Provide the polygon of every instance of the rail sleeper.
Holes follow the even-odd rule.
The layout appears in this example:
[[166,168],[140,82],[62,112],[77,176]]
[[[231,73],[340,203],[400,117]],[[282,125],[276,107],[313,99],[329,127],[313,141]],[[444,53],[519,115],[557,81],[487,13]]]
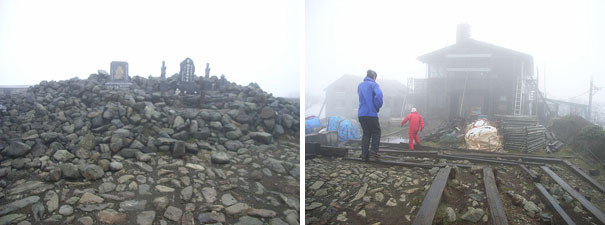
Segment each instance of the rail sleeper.
[[438,173],[435,177],[427,193],[417,214],[412,223],[414,225],[431,225],[433,221],[435,214],[440,203],[444,188],[446,186],[451,169],[449,166],[444,168],[440,169]]
[[558,203],[549,193],[544,187],[542,184],[535,182],[537,183],[534,183],[536,187],[547,201],[548,204],[555,209],[555,210],[567,225],[575,225],[575,223],[563,209]]
[[545,166],[540,167],[556,182],[566,191],[573,197],[577,200],[598,220],[599,220],[601,224],[605,224],[605,214],[599,209],[589,201],[581,194],[570,186],[549,168]]
[[486,193],[492,219],[494,225],[507,225],[508,223],[507,217],[504,208],[503,204],[500,198],[498,189],[497,188],[495,179],[493,171],[491,167],[483,167],[483,173],[485,188]]

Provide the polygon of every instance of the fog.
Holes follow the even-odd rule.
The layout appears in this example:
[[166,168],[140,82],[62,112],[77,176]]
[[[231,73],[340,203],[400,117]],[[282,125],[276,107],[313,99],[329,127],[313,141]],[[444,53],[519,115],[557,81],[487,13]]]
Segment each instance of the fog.
[[[595,86],[605,87],[605,65],[601,62],[605,55],[605,46],[601,40],[605,40],[605,3],[601,1],[475,1],[471,0],[459,1],[357,1],[336,0],[332,1],[306,0],[306,59],[306,94],[308,99],[312,96],[323,95],[323,89],[343,74],[365,75],[365,70],[372,69],[378,73],[378,84],[382,78],[400,80],[404,85],[409,77],[422,78],[426,76],[426,66],[416,59],[419,56],[455,43],[456,37],[456,24],[467,23],[471,25],[471,38],[534,56],[535,71],[539,71],[540,90],[550,98],[587,104],[590,76],[594,77]],[[594,102],[602,102],[605,98],[605,89],[594,95]]]
[[210,63],[211,75],[225,75],[228,80],[243,85],[256,82],[266,91],[282,97],[299,97],[300,49],[302,37],[302,2],[275,0],[247,1],[66,1],[20,1],[2,0],[0,4],[0,70],[0,85],[27,85],[36,84],[43,80],[61,80],[77,77],[84,79],[99,69],[109,71],[110,61],[127,61],[129,65],[129,76],[160,76],[161,61],[166,61],[166,72],[168,76],[179,72],[179,63],[187,57],[191,58],[197,67],[196,74],[203,76],[206,62]]

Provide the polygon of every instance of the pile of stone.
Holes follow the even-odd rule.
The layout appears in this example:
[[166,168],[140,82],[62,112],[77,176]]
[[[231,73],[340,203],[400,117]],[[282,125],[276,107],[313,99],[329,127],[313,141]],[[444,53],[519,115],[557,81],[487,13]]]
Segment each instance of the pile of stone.
[[[127,79],[132,84],[111,86],[113,75],[100,71],[84,80],[76,78],[64,81],[44,81],[22,93],[0,96],[0,103],[8,109],[0,114],[0,224],[26,222],[93,224],[101,223],[114,224],[134,223],[143,224],[171,221],[187,224],[208,223],[247,223],[298,224],[298,182],[299,176],[298,151],[299,119],[299,103],[267,94],[256,84],[242,86],[228,81],[223,77],[195,78],[194,82],[204,83],[196,94],[178,92],[178,74],[165,79],[136,77]],[[144,200],[148,194],[155,199],[153,205]],[[282,181],[277,187],[267,187],[275,184],[274,179]],[[154,84],[164,84],[161,90]],[[218,201],[217,196],[225,199]]]
[[[270,144],[276,139],[285,134],[293,139],[297,138],[299,126],[298,103],[294,104],[285,99],[274,97],[264,92],[255,84],[240,86],[222,79],[211,79],[207,81],[218,87],[215,91],[206,91],[203,102],[200,96],[182,95],[155,92],[149,93],[144,91],[152,82],[146,78],[135,77],[133,85],[129,88],[114,88],[104,85],[110,78],[105,73],[91,75],[87,80],[72,79],[65,81],[44,81],[32,87],[23,95],[0,95],[0,103],[7,107],[7,113],[2,114],[0,130],[0,148],[2,157],[19,158],[27,155],[36,156],[54,156],[60,149],[84,159],[92,158],[96,159],[109,158],[116,153],[126,158],[136,157],[137,153],[169,152],[176,157],[182,157],[187,152],[195,153],[201,150],[221,150],[236,151],[244,145],[257,143]],[[57,161],[66,161],[59,152]],[[188,104],[193,101],[198,104]]]

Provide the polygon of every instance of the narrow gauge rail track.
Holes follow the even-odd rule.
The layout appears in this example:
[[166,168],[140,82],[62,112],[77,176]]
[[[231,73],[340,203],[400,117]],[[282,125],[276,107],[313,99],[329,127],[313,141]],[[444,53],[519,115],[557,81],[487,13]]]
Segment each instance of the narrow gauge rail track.
[[[435,175],[418,211],[413,218],[412,224],[433,224],[436,213],[443,196],[444,190],[451,178],[452,168],[472,168],[481,167],[489,211],[490,224],[504,225],[509,223],[509,217],[500,197],[501,192],[498,188],[497,178],[491,165],[496,164],[519,169],[532,181],[537,193],[539,193],[544,204],[556,214],[558,224],[582,224],[586,221],[574,221],[569,214],[574,212],[567,211],[556,201],[541,181],[550,178],[560,186],[576,200],[593,216],[592,222],[598,224],[605,224],[605,214],[584,196],[568,184],[547,166],[553,164],[569,168],[576,175],[587,182],[602,194],[605,190],[604,186],[567,160],[557,158],[507,154],[454,154],[431,150],[427,151],[415,151],[392,149],[381,150],[382,157],[370,161],[369,163],[409,167],[431,168],[438,167],[440,171]],[[324,152],[331,156],[341,156],[346,160],[362,161],[358,158],[350,157],[349,153],[356,153],[360,150],[354,147],[344,148],[331,147],[327,148],[320,146],[314,153],[322,156]],[[404,161],[400,155],[407,156],[439,159],[462,160],[479,163],[478,165],[454,163],[433,163]],[[549,176],[543,177],[527,167],[534,166],[543,170]]]

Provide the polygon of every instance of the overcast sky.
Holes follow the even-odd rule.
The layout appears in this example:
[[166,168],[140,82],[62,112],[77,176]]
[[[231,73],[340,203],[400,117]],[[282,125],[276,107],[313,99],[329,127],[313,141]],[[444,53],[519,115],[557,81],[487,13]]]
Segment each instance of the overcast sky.
[[61,80],[77,77],[84,79],[99,69],[109,71],[110,61],[128,61],[130,75],[159,76],[162,60],[166,60],[167,76],[179,72],[178,64],[188,56],[194,61],[197,75],[203,75],[206,62],[210,62],[211,76],[225,74],[228,80],[244,85],[255,81],[265,90],[277,96],[298,96],[301,52],[303,2],[294,0],[220,1],[124,1],[106,0],[102,1],[30,0],[0,0],[0,85],[38,84],[41,80]]
[[[378,83],[383,78],[398,79],[404,84],[408,77],[424,78],[427,67],[416,59],[420,55],[442,48],[455,42],[456,24],[467,23],[471,25],[471,38],[533,55],[535,65],[540,71],[540,88],[543,92],[545,80],[547,96],[565,101],[571,100],[587,104],[590,75],[594,76],[595,85],[605,87],[605,19],[605,1],[527,1],[523,0],[489,1],[484,0],[438,1],[397,1],[307,0],[305,13],[306,21],[306,92],[323,93],[323,88],[344,74],[354,74],[365,75],[365,70],[372,69],[378,73]],[[597,101],[603,101],[605,97],[605,88],[595,96]]]

